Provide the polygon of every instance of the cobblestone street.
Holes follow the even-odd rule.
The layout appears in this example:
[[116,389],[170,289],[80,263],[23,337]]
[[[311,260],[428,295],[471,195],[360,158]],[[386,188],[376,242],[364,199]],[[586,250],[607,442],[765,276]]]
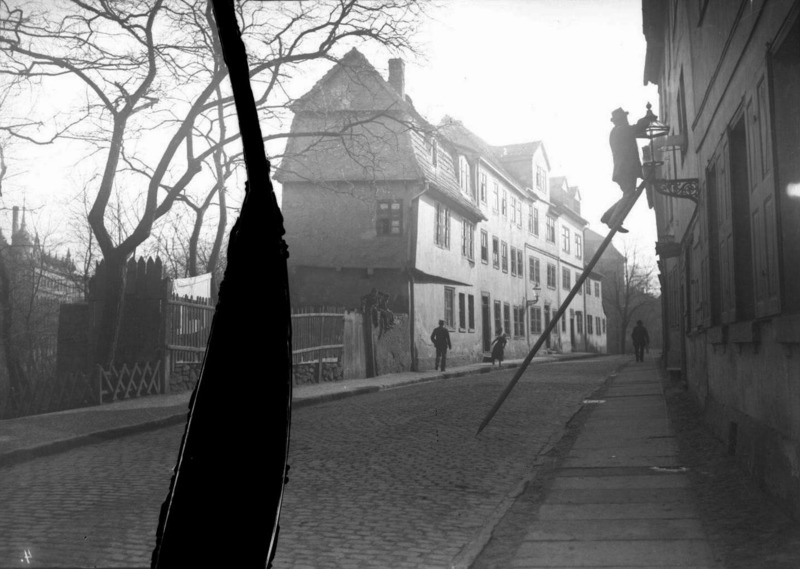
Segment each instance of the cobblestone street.
[[[583,397],[591,393],[624,358],[601,359],[536,365],[529,369],[491,425],[477,439],[473,436],[482,418],[514,371],[510,370],[438,381],[297,409],[293,419],[289,482],[284,505],[275,568],[334,567],[445,567],[478,534],[504,499],[528,475],[538,454],[561,436],[565,424],[579,408]],[[183,427],[179,426],[108,441],[0,469],[0,566],[148,566],[160,505],[165,498]]]

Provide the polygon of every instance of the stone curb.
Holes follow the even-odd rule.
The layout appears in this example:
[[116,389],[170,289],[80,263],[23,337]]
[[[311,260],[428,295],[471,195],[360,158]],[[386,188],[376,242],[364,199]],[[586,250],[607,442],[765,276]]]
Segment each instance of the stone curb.
[[[179,407],[175,414],[161,418],[115,428],[99,430],[30,447],[13,450],[0,454],[0,467],[6,467],[33,459],[54,454],[103,440],[118,438],[185,423],[188,415],[188,405]],[[472,369],[440,373],[431,377],[417,378],[394,385],[365,386],[345,391],[309,397],[293,401],[292,408],[296,409],[347,398],[358,395],[393,389],[445,379],[488,373],[494,370],[491,366]],[[547,363],[591,358],[605,356],[606,354],[582,355],[568,356],[536,363]],[[507,363],[504,369],[511,369],[519,367],[520,363]]]
[[0,454],[0,467],[6,467],[36,458],[55,454],[85,445],[122,437],[185,423],[188,412],[188,408],[178,413],[163,418],[120,427],[95,431],[30,447],[13,450]]

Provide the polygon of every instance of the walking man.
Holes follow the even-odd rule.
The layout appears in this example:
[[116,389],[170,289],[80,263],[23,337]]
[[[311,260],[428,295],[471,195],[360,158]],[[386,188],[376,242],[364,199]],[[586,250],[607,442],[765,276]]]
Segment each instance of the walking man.
[[446,366],[446,355],[448,349],[452,349],[449,332],[445,326],[445,320],[439,320],[439,326],[435,328],[431,336],[431,340],[436,349],[435,365],[435,369],[438,369],[441,361],[441,371],[445,372]]
[[636,362],[644,362],[644,351],[649,345],[649,335],[647,330],[640,319],[638,320],[632,332],[632,340],[636,358]]
[[[645,136],[645,129],[650,125],[650,119],[646,117],[639,119],[635,125],[630,125],[627,118],[628,112],[618,107],[612,113],[611,121],[614,125],[609,138],[614,164],[612,180],[618,184],[623,193],[622,198],[608,209],[601,218],[601,222],[613,228],[619,220],[619,216],[622,212],[628,200],[633,198],[637,185],[637,180],[644,177],[636,138]],[[628,233],[627,229],[620,227],[619,233]]]

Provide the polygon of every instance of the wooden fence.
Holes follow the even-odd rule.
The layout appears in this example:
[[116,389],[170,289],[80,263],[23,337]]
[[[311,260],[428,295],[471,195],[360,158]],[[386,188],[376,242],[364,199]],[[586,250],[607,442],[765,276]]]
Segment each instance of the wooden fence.
[[165,361],[165,370],[167,374],[174,370],[175,365],[181,363],[201,363],[204,357],[215,309],[212,303],[211,299],[182,297],[171,295],[165,304],[164,319]]
[[343,325],[344,309],[322,306],[317,307],[312,306],[293,309],[292,320],[292,351],[293,365],[317,363],[317,370],[318,382],[321,378],[323,363],[328,362],[332,363],[341,362],[344,350],[343,333]]
[[10,389],[4,402],[0,406],[0,419],[8,419],[31,415],[46,413],[81,407],[98,405],[100,401],[96,378],[88,374],[78,372],[74,372],[26,384],[17,389]]

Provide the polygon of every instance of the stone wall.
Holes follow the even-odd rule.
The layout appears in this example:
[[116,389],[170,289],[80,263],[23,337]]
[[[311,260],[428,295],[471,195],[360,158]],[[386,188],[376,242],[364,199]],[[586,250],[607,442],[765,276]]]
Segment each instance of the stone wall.
[[[318,372],[319,362],[307,362],[305,363],[293,364],[292,368],[293,376],[293,385],[297,386],[302,385],[320,383],[318,380]],[[343,369],[340,361],[322,361],[322,370],[321,383],[331,382],[340,381],[343,379]]]
[[187,362],[185,363],[176,363],[173,370],[169,375],[169,384],[168,389],[169,393],[176,393],[193,390],[200,376],[202,362]]
[[411,356],[409,332],[409,316],[405,314],[394,314],[394,327],[378,338],[376,332],[376,359],[378,375],[402,372],[411,370]]

